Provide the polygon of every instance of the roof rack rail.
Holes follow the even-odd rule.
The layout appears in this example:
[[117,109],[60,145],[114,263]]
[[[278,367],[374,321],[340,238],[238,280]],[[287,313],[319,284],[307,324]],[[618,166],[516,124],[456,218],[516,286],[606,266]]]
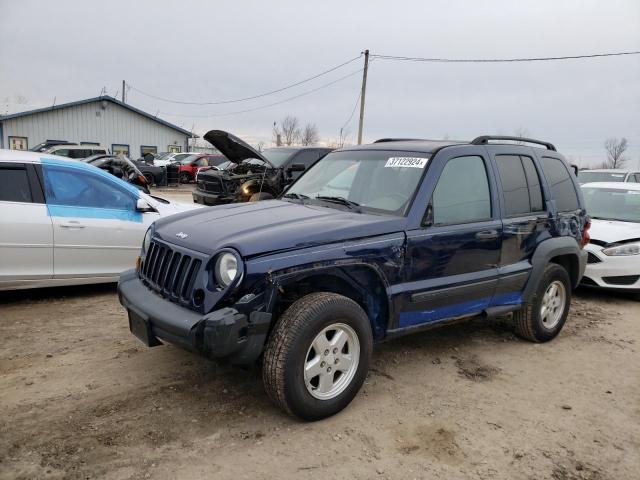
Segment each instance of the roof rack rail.
[[375,143],[384,143],[391,142],[410,141],[422,141],[426,139],[408,138],[382,138],[372,142]]
[[483,145],[487,144],[492,140],[504,140],[537,144],[544,146],[547,150],[557,151],[555,146],[551,143],[533,139],[523,137],[511,136],[494,136],[487,135],[483,136],[480,136],[469,142],[474,145]]

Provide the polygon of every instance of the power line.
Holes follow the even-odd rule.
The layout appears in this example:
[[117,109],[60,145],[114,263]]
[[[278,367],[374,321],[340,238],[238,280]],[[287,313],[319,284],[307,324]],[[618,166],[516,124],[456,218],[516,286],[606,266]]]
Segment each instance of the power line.
[[315,92],[340,82],[349,78],[362,72],[363,68],[356,71],[313,89],[291,97],[265,105],[248,109],[225,113],[201,115],[174,114],[159,112],[168,116],[194,118],[206,118],[221,117],[250,112],[260,110],[288,102]]
[[349,123],[353,117],[354,114],[358,106],[361,96],[361,90],[359,90],[357,98],[353,108],[347,120],[345,121],[340,130],[343,130]]
[[464,58],[460,59],[450,58],[443,58],[413,57],[385,55],[371,54],[372,57],[383,60],[426,62],[459,63],[497,63],[520,62],[553,61],[576,59],[582,59],[604,57],[622,56],[629,55],[639,55],[640,51],[630,51],[628,52],[621,52],[594,54],[568,56],[546,57],[503,58],[502,59],[494,58],[478,58],[474,59]]
[[189,105],[215,105],[235,103],[256,99],[277,93],[303,84],[325,75],[345,66],[359,59],[363,55],[360,55],[322,72],[292,84],[270,91],[247,97],[235,99],[201,102],[185,101],[175,100],[157,96],[143,91],[135,87],[128,84],[129,88],[145,96],[158,100],[170,103]]

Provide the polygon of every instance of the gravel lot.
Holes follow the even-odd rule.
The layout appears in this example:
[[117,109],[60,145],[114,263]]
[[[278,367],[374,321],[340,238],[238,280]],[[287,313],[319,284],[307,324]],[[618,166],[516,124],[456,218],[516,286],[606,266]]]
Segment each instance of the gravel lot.
[[258,369],[247,371],[214,363],[168,345],[148,350],[128,332],[126,317],[117,300],[114,285],[3,293],[0,297],[0,478],[105,478],[109,479],[182,478],[360,478],[637,479],[640,468],[640,301],[586,291],[577,295],[566,327],[555,341],[539,346],[516,339],[505,321],[477,320],[379,345],[375,350],[372,370],[362,391],[349,408],[331,419],[314,423],[298,423],[271,406],[263,392]]

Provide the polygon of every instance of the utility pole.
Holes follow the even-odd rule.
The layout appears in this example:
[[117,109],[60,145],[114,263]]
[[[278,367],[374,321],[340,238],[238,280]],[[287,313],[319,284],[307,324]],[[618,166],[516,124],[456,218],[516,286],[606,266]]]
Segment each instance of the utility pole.
[[122,103],[125,103],[125,92],[126,87],[125,80],[122,80]]
[[367,77],[369,58],[369,50],[367,49],[364,53],[364,64],[362,84],[360,103],[360,111],[358,133],[358,145],[362,144],[362,135],[363,129],[364,111],[366,88]]

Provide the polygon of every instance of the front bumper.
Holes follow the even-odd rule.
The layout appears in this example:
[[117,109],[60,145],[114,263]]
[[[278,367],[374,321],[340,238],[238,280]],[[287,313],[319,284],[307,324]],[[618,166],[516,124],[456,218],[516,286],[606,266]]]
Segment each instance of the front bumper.
[[203,315],[178,305],[163,298],[147,288],[140,279],[134,269],[122,273],[118,284],[118,294],[120,302],[128,312],[130,331],[149,347],[160,345],[165,341],[212,358],[228,358],[232,363],[249,364],[256,360],[262,351],[271,320],[271,315],[259,310],[262,306],[260,296],[248,295],[245,302],[240,301],[233,306],[220,309]]
[[589,254],[590,259],[588,263],[581,283],[586,286],[596,287],[615,290],[640,291],[640,255],[622,256],[607,256],[602,253],[602,247],[593,244],[589,244],[584,248]]
[[210,193],[204,192],[198,189],[197,189],[192,192],[192,196],[195,203],[212,206],[217,205],[232,203],[235,199],[234,197],[226,196]]

